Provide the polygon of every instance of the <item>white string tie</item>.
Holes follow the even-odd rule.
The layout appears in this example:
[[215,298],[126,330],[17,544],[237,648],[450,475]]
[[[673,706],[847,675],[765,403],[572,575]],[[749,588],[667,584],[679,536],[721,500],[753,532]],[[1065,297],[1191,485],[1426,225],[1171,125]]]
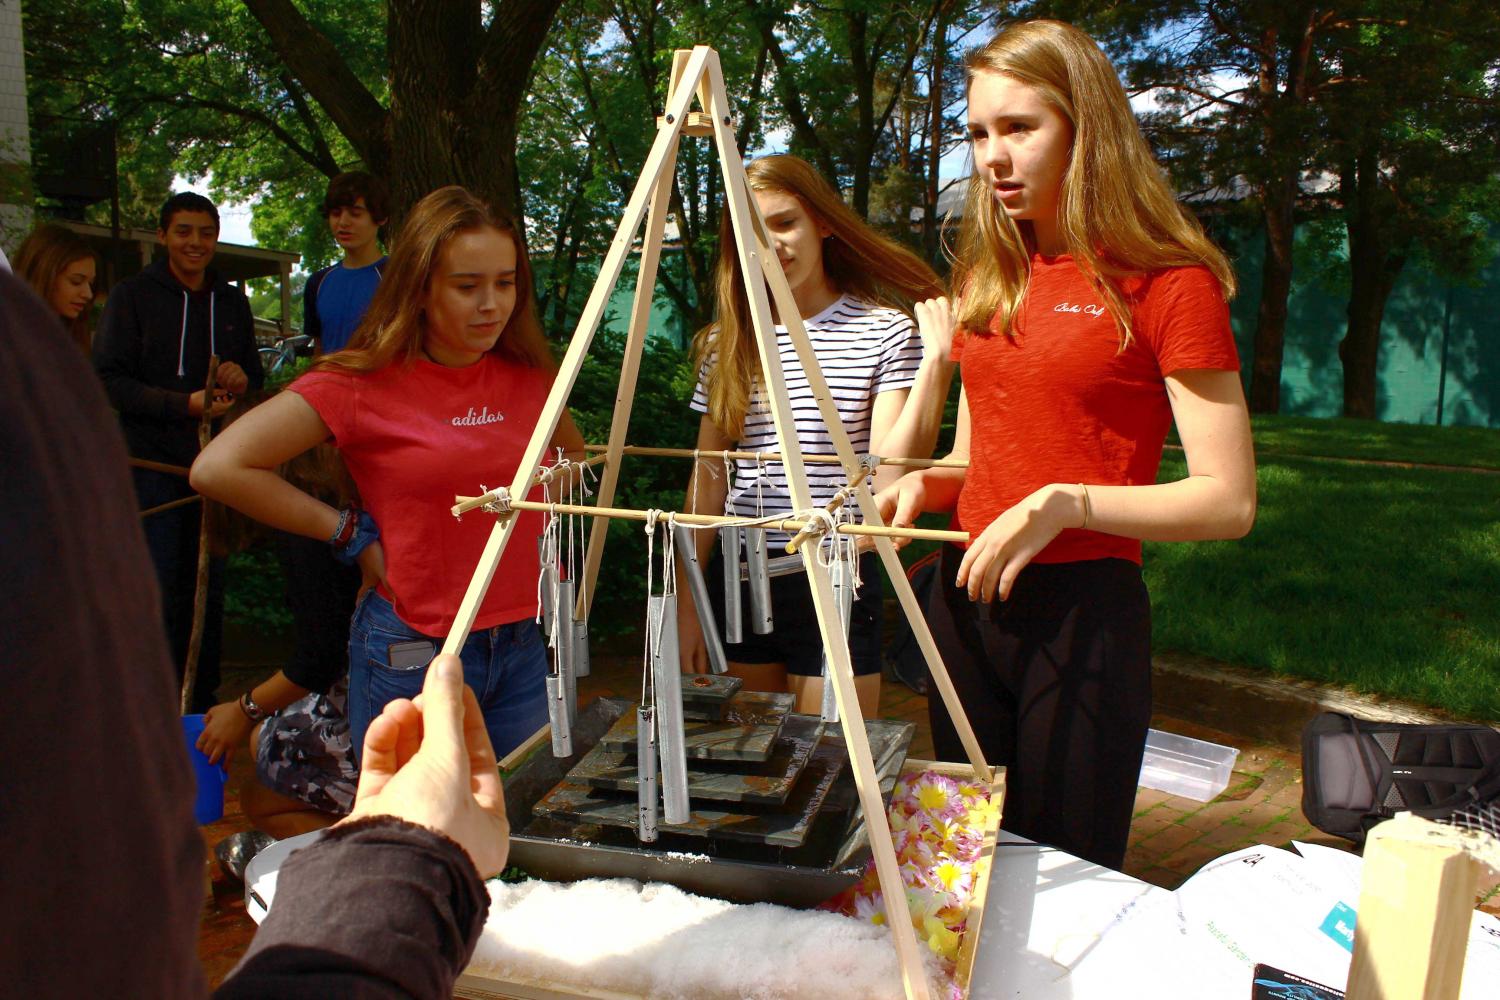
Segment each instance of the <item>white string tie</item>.
[[512,514],[511,498],[507,487],[498,487],[492,490],[487,489],[481,482],[482,495],[488,498],[481,508],[488,512],[496,514]]

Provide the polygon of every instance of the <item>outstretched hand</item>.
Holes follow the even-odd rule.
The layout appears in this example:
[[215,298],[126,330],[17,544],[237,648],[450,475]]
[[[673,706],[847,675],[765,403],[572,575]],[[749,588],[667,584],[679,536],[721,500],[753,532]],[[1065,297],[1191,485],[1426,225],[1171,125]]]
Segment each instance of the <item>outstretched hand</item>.
[[367,730],[355,806],[348,820],[390,815],[444,834],[463,847],[484,879],[502,871],[509,851],[509,827],[495,755],[474,692],[464,684],[462,663],[455,655],[436,656],[428,668],[423,690],[415,700],[399,699],[388,704]]

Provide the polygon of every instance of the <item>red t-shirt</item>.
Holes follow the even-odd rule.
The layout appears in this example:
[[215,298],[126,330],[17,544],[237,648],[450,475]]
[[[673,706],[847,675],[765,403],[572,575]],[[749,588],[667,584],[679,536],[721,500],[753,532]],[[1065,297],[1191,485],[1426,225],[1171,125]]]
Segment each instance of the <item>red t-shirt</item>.
[[[380,590],[406,624],[425,635],[445,636],[452,624],[496,518],[479,510],[457,520],[450,511],[455,495],[478,495],[482,487],[510,486],[550,389],[551,374],[491,355],[466,368],[448,368],[423,359],[361,375],[321,369],[302,376],[289,387],[303,397],[327,424],[367,507],[380,529],[387,577]],[[476,617],[474,628],[488,628],[535,615],[538,573],[537,538],[544,524],[540,513],[524,512],[518,522]]]
[[[1217,279],[1204,267],[1169,268],[1121,283],[1133,320],[1133,340],[1124,352],[1118,351],[1119,331],[1102,300],[1069,256],[1047,257],[1033,256],[1031,279],[1011,336],[993,330],[979,335],[967,330],[954,340],[953,358],[960,363],[971,423],[971,459],[953,521],[954,527],[977,535],[1002,513],[1039,488],[1052,483],[1134,485],[1155,483],[1165,437],[1172,418],[1163,376],[1185,369],[1239,370],[1227,305]],[[1141,562],[1141,541],[1092,531],[1065,528],[1034,560],[1049,563],[1117,557]]]

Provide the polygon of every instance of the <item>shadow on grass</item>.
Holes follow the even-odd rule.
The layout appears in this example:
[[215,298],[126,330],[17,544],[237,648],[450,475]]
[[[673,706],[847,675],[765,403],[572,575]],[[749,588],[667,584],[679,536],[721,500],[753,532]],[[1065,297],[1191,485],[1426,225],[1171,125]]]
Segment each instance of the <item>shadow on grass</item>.
[[[1155,648],[1188,651],[1239,664],[1439,706],[1466,717],[1500,720],[1500,490],[1491,476],[1359,466],[1280,457],[1261,463],[1259,520],[1249,536],[1240,541],[1148,545],[1144,565],[1153,600]],[[1168,482],[1186,474],[1181,459],[1168,455],[1159,478]]]

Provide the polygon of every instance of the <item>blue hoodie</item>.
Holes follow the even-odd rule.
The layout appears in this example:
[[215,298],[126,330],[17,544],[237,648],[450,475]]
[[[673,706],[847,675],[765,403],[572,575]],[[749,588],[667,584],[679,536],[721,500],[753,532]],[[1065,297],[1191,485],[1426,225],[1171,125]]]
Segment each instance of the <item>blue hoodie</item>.
[[173,276],[164,258],[116,286],[107,301],[94,342],[93,361],[110,401],[119,414],[131,456],[188,467],[197,453],[197,419],[188,413],[189,396],[204,387],[210,354],[243,367],[253,388],[261,387],[263,379],[250,308],[244,293],[208,270],[202,291],[191,292]]

